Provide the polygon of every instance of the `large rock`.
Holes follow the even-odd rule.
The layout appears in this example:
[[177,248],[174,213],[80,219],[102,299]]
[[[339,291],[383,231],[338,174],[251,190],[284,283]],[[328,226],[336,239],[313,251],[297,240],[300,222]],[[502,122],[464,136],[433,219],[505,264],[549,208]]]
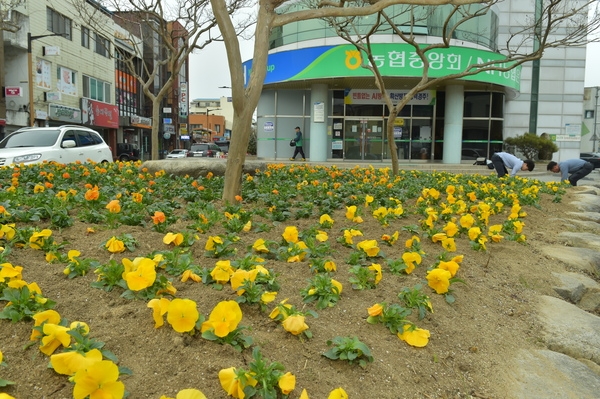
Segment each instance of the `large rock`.
[[[587,359],[595,363],[600,364],[600,322],[600,317],[582,310],[576,306],[560,299],[548,296],[541,296],[538,308],[538,314],[542,329],[542,335],[549,349],[572,357],[576,359],[580,358]],[[600,389],[596,392],[600,393]]]
[[593,222],[600,223],[600,213],[596,212],[567,212],[567,215],[572,216],[579,219]]
[[558,238],[562,239],[568,246],[574,247],[578,247],[591,249],[596,251],[600,251],[600,236],[596,234],[581,232],[562,232],[558,234]]
[[595,193],[579,193],[575,196],[576,200],[570,203],[575,206],[580,210],[584,212],[600,212],[600,201],[599,196]]
[[559,353],[548,350],[535,350],[531,351],[521,350],[515,360],[515,367],[512,371],[515,380],[505,398],[523,399],[598,399],[600,395],[600,376],[582,362]]
[[[154,173],[158,171],[164,170],[166,174],[171,175],[184,176],[188,175],[195,178],[205,176],[210,172],[216,176],[224,176],[226,168],[227,159],[211,158],[183,158],[181,159],[150,160],[143,162],[140,168],[146,168],[150,173]],[[263,171],[266,170],[267,162],[254,160],[246,160],[243,166],[243,173],[254,175],[257,170]]]
[[556,293],[566,300],[577,305],[580,308],[587,311],[594,312],[600,309],[600,285],[594,280],[580,273],[564,272],[560,273],[552,273],[557,278],[558,284],[553,287]]
[[600,275],[600,254],[597,250],[577,247],[553,246],[548,246],[541,248],[542,252],[551,257],[559,260],[576,269],[587,272]]

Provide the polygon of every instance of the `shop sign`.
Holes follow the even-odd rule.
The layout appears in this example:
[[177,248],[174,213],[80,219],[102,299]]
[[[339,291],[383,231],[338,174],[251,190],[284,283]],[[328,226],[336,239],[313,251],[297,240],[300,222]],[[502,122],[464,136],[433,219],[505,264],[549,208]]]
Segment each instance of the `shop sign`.
[[266,132],[273,132],[274,130],[274,123],[270,121],[266,121],[265,123],[264,121],[263,130]]
[[5,96],[8,97],[22,97],[23,95],[23,91],[21,87],[5,87]]
[[78,123],[78,124],[82,123],[82,117],[81,110],[76,108],[55,104],[48,104],[48,110],[49,118],[53,120],[66,121],[64,122]]
[[151,118],[144,117],[136,115],[134,115],[130,117],[130,122],[131,126],[147,129],[151,129],[152,127],[152,122]]
[[[379,90],[372,90],[354,89],[347,92],[344,100],[346,104],[380,104],[384,103],[384,98],[382,94]],[[433,90],[427,90],[415,94],[408,103],[412,105],[433,105],[436,97],[436,92]],[[393,103],[397,103],[401,100],[408,94],[408,90],[388,90],[388,94]]]
[[119,127],[119,115],[117,106],[102,102],[93,100],[86,98],[81,98],[82,116],[82,120],[85,125],[104,127],[116,129]]
[[581,141],[581,124],[565,124],[565,134],[550,134],[550,139],[555,142],[564,141],[578,142]]
[[62,97],[60,92],[44,92],[45,100],[45,101],[49,102],[54,101],[60,101]]
[[[266,76],[263,84],[344,77],[373,77],[372,72],[361,67],[364,55],[351,45],[338,45],[307,48],[278,52],[268,56]],[[448,48],[437,48],[427,52],[429,63],[428,75],[433,78],[464,72],[474,65],[497,61],[496,67],[504,68],[510,65],[502,61],[506,58],[500,53],[467,47],[452,46]],[[410,44],[403,43],[373,43],[371,46],[375,63],[383,77],[423,77],[423,63]],[[507,71],[487,71],[460,79],[495,84],[518,90],[520,89],[521,65]],[[252,64],[252,60],[244,62],[245,82],[248,82]]]

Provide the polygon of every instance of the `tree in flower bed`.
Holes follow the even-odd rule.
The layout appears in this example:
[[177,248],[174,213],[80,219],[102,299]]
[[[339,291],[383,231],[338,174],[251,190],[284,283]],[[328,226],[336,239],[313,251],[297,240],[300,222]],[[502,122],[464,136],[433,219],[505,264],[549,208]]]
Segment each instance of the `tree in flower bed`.
[[[491,184],[486,176],[466,178],[447,174],[407,172],[393,178],[387,170],[270,166],[268,170],[246,178],[237,204],[209,203],[222,186],[222,179],[211,175],[196,179],[147,173],[133,164],[121,163],[99,168],[92,165],[43,165],[17,168],[16,177],[3,180],[11,183],[0,191],[0,238],[7,258],[36,249],[71,263],[68,282],[102,288],[100,299],[130,300],[132,306],[149,306],[152,310],[136,328],[157,341],[172,334],[172,340],[194,347],[188,352],[207,351],[213,355],[202,360],[219,362],[215,343],[225,344],[241,351],[239,362],[209,367],[201,389],[212,397],[222,397],[212,386],[221,383],[218,371],[234,366],[241,390],[248,397],[254,387],[249,381],[259,373],[248,369],[249,350],[257,342],[261,351],[307,353],[333,335],[323,334],[323,324],[335,319],[342,329],[368,331],[375,336],[383,329],[366,324],[364,312],[375,302],[382,306],[381,314],[370,308],[368,314],[393,332],[403,351],[418,350],[443,333],[435,319],[444,317],[443,301],[465,266],[455,259],[457,250],[468,254],[489,251],[510,235],[518,246],[526,243],[527,216],[520,203],[538,204],[540,193],[556,196],[564,194],[563,185],[539,185],[515,178],[510,185]],[[94,260],[79,241],[56,243],[50,237],[68,234],[68,226],[61,231],[48,212],[30,210],[52,201],[67,201],[73,226],[84,222],[85,239],[94,242]],[[338,383],[316,378],[316,385],[307,377],[314,361],[307,368],[297,363],[291,371],[305,388],[300,396],[348,397]],[[108,250],[120,246],[105,245],[110,237],[124,237],[123,226],[131,226],[140,245],[122,252]],[[22,285],[13,268],[0,264],[0,285],[3,295],[12,285]],[[385,294],[391,303],[396,296],[400,303],[384,305],[382,300],[363,302],[361,311],[345,307],[345,301],[356,301],[367,296],[376,298]],[[144,326],[166,322],[172,328],[151,334]],[[286,395],[277,378],[266,384],[282,395]],[[370,350],[379,346],[378,340],[367,337],[365,347]],[[84,273],[75,266],[96,260],[88,266],[94,273]],[[239,326],[238,310],[244,313],[248,328]],[[115,369],[106,362],[98,367],[112,375]],[[470,294],[456,288],[452,294],[461,303],[461,296]],[[140,368],[123,383],[134,383],[137,374],[146,373]],[[353,386],[355,397],[366,397],[359,387]],[[41,176],[53,186],[27,182],[38,182]],[[348,283],[356,289],[342,291],[341,286]],[[349,316],[336,319],[332,315],[343,312]],[[366,369],[379,367],[376,363],[367,362]],[[172,397],[185,386],[172,388]],[[288,281],[291,270],[299,279]],[[291,334],[282,333],[271,320]],[[272,363],[285,363],[263,361],[267,370]],[[275,300],[279,294],[290,301]],[[228,311],[219,309],[225,301]],[[354,265],[351,252],[357,253]],[[304,301],[303,307],[292,306]],[[304,351],[295,342],[306,346]],[[431,314],[435,302],[436,314]],[[189,340],[201,336],[204,340]]]

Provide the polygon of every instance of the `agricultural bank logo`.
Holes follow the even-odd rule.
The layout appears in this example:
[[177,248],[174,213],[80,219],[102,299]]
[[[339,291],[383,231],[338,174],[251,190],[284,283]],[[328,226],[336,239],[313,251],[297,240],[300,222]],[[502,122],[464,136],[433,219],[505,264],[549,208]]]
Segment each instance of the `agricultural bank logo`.
[[353,70],[359,68],[362,64],[362,58],[359,51],[357,50],[349,50],[345,52],[346,54],[345,64],[348,69]]

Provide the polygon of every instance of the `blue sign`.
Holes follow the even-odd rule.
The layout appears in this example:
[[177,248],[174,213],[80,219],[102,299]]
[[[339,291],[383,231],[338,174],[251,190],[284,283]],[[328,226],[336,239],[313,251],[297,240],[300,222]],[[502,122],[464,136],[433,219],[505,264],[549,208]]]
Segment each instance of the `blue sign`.
[[166,124],[172,124],[172,118],[163,118],[163,123]]

